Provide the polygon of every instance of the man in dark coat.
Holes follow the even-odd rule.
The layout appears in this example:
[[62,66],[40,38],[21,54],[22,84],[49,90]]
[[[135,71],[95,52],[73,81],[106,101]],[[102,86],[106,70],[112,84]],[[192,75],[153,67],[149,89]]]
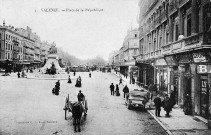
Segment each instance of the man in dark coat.
[[111,95],[114,95],[114,86],[112,82],[110,86]]
[[166,117],[170,117],[169,113],[170,113],[171,110],[172,112],[172,106],[171,101],[167,94],[166,93],[164,100],[163,101],[163,105],[164,109],[166,112]]
[[159,95],[159,93],[155,99],[154,98],[155,108],[156,106],[155,112],[156,116],[160,117],[160,113],[162,104],[161,105],[162,101],[161,103],[161,99]]
[[127,87],[127,83],[126,85],[123,89],[124,95],[124,99],[125,97],[128,92],[129,94],[129,88]]
[[79,92],[77,96],[79,102],[83,101],[84,100],[84,96],[82,92],[81,91],[80,89]]

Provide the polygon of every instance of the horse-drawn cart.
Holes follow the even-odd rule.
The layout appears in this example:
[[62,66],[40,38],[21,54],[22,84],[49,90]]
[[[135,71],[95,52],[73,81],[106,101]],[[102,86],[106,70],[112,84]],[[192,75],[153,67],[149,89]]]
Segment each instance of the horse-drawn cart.
[[[67,112],[71,112],[73,117],[74,117],[74,114],[77,113],[76,115],[79,113],[85,114],[83,115],[86,116],[87,114],[88,107],[87,102],[88,101],[84,98],[86,97],[84,97],[83,101],[70,101],[69,98],[69,93],[65,100],[65,105],[63,109],[65,112],[65,121],[67,118]],[[80,111],[79,109],[78,111],[73,109],[78,106],[80,106]],[[77,112],[79,111],[81,112]]]
[[78,132],[80,132],[81,131],[80,126],[82,116],[85,116],[83,117],[85,121],[87,113],[88,108],[87,103],[87,100],[85,98],[85,97],[84,95],[83,101],[79,101],[71,102],[69,99],[69,93],[67,98],[66,96],[65,103],[65,108],[64,106],[65,115],[65,121],[67,118],[67,112],[72,112],[73,122],[75,132],[77,132],[76,129],[77,126],[78,128]]

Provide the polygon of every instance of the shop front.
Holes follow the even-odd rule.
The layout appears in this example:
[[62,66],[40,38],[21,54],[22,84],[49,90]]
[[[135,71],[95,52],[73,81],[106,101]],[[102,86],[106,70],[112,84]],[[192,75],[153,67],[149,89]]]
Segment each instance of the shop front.
[[176,94],[176,99],[178,104],[178,100],[179,86],[179,76],[178,67],[178,63],[175,57],[175,55],[168,55],[170,56],[165,56],[164,58],[166,62],[168,68],[166,70],[168,69],[168,88],[167,92],[170,93],[170,91],[174,91]]
[[205,118],[208,118],[209,116],[209,102],[210,86],[211,82],[210,82],[211,80],[209,79],[211,72],[211,64],[208,64],[204,65],[201,64],[197,65],[197,72],[199,75],[200,88],[199,91],[199,104],[200,102],[199,111],[200,109],[199,114],[200,115]]
[[155,71],[155,82],[153,83],[157,84],[158,88],[158,90],[163,92],[166,93],[167,93],[168,85],[168,67],[166,61],[165,62],[164,58],[158,58],[160,59],[156,59],[154,63]]
[[138,75],[137,82],[138,80],[140,85],[148,87],[150,84],[154,84],[154,67],[148,63],[141,61],[143,62],[137,62],[136,65],[138,68]]

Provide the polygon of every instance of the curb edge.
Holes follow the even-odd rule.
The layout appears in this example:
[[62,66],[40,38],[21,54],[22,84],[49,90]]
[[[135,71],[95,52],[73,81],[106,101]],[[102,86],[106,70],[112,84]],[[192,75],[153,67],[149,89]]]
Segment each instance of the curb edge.
[[173,135],[172,131],[171,133],[170,130],[167,129],[160,121],[160,119],[159,121],[151,111],[147,110],[148,113],[158,122],[168,135]]

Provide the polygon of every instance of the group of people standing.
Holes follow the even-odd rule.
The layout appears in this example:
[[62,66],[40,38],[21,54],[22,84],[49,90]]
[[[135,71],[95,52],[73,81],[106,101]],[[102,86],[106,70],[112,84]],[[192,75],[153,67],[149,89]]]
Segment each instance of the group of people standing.
[[165,94],[164,100],[162,101],[160,96],[158,93],[157,95],[154,99],[155,107],[155,115],[159,117],[161,117],[160,115],[161,107],[165,108],[164,109],[165,112],[166,110],[166,115],[164,116],[169,117],[170,117],[169,113],[171,112],[174,105],[176,104],[175,93],[176,92],[172,91],[169,98],[168,94]]
[[21,78],[27,77],[26,72],[25,74],[24,69],[22,72],[18,72],[17,74],[18,78],[20,78],[23,77]]
[[114,84],[112,82],[110,86],[111,95],[115,96],[113,95],[116,94],[116,96],[120,96],[119,89],[119,87],[117,83],[116,86],[116,90]]
[[117,84],[116,85],[116,90],[114,85],[112,82],[110,86],[111,95],[115,96],[113,95],[116,94],[116,96],[120,96],[119,90],[119,86],[121,84],[124,86],[123,90],[124,94],[124,98],[125,98],[127,93],[129,93],[129,88],[128,88],[126,83],[125,87],[122,81],[122,78],[120,78],[119,83],[119,85]]

